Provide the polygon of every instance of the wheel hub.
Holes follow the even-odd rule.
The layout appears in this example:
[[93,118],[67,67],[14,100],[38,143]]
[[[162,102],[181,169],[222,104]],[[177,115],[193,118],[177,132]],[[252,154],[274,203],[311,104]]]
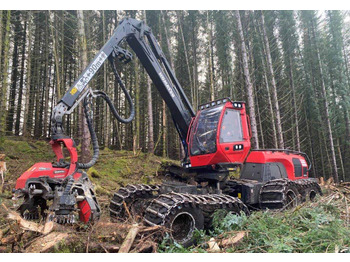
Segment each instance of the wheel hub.
[[193,216],[190,213],[186,212],[181,212],[176,215],[172,222],[170,226],[171,234],[172,238],[177,242],[181,243],[185,242],[190,239],[191,239],[195,228],[195,220]]

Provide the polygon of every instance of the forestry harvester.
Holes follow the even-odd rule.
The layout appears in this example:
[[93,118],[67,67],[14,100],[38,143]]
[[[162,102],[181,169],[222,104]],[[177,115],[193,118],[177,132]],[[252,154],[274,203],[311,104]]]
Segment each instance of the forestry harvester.
[[[209,227],[213,212],[218,209],[224,209],[235,214],[248,213],[252,209],[275,209],[280,210],[297,205],[300,201],[313,200],[321,191],[315,179],[309,178],[311,164],[306,154],[299,152],[281,149],[252,150],[250,125],[245,103],[224,98],[200,105],[196,114],[150,29],[144,22],[129,18],[121,21],[110,38],[55,107],[52,116],[51,145],[57,157],[57,163],[37,163],[26,171],[16,182],[15,197],[24,197],[24,201],[18,210],[25,219],[36,219],[41,216],[62,223],[73,223],[78,213],[80,221],[87,223],[100,219],[100,209],[91,183],[84,170],[94,165],[99,155],[99,148],[96,135],[92,125],[92,98],[101,98],[105,100],[117,120],[126,123],[132,122],[135,114],[132,100],[116,69],[117,59],[126,64],[132,60],[132,54],[121,46],[128,44],[139,59],[168,107],[182,143],[186,155],[182,162],[182,166],[169,166],[168,171],[168,179],[159,185],[134,184],[120,188],[114,195],[110,203],[110,214],[113,219],[121,220],[126,219],[128,213],[142,216],[146,225],[163,225],[170,229],[171,238],[184,246],[192,244],[194,230]],[[79,163],[74,140],[63,133],[63,117],[71,113],[82,100],[85,114],[92,141],[93,157],[89,163]],[[120,116],[107,94],[102,91],[87,88],[88,83],[108,58],[115,76],[130,106],[130,115],[127,119]],[[62,146],[69,151],[70,162],[65,161]],[[234,174],[239,166],[240,178],[234,178]]]

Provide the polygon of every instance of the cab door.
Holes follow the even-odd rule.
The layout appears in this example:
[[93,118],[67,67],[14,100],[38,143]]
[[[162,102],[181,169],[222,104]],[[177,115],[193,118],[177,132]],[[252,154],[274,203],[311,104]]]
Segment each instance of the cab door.
[[228,107],[223,114],[222,119],[220,125],[220,129],[218,137],[218,144],[222,153],[225,155],[229,162],[234,163],[243,163],[250,149],[250,140],[247,119],[245,112],[242,108],[237,109]]

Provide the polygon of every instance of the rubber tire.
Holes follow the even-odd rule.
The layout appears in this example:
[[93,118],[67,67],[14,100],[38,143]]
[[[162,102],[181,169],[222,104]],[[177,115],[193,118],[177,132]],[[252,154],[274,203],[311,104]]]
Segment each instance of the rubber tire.
[[[296,187],[294,186],[287,186],[286,191],[288,192],[285,192],[286,196],[286,200],[284,204],[284,209],[289,209],[294,208],[300,204],[299,195],[298,197],[299,193]],[[291,192],[293,192],[294,196],[295,194],[295,198],[296,199],[292,200],[296,202],[292,205],[288,205],[288,194]]]
[[[262,195],[262,193],[265,194],[267,193],[263,191],[260,191],[259,200],[259,205],[261,209],[280,210],[284,210],[289,209],[295,207],[300,204],[299,193],[299,192],[296,186],[292,182],[288,181],[285,187],[284,191],[279,191],[286,197],[275,199],[282,201],[276,204],[272,203],[269,203],[268,205],[261,203]],[[294,206],[288,205],[288,197],[287,195],[289,191],[292,191],[296,197]],[[274,180],[272,180],[267,182],[264,186],[271,186],[269,183],[274,183]],[[268,197],[268,200],[273,200],[270,195],[270,197]],[[275,186],[273,185],[272,185],[273,188]]]
[[305,193],[305,201],[310,202],[314,202],[315,200],[315,198],[318,194],[319,196],[319,193],[317,189],[313,188],[309,188]]
[[195,224],[193,229],[192,232],[188,233],[182,240],[176,239],[174,239],[172,234],[170,231],[170,235],[173,241],[175,241],[179,244],[186,248],[196,243],[193,234],[195,230],[195,229],[200,230],[204,229],[204,217],[202,212],[199,208],[193,207],[183,207],[181,208],[175,207],[170,213],[166,220],[165,227],[171,230],[171,226],[176,219],[180,217],[181,214],[186,214],[186,215],[190,214],[194,220],[194,224]]

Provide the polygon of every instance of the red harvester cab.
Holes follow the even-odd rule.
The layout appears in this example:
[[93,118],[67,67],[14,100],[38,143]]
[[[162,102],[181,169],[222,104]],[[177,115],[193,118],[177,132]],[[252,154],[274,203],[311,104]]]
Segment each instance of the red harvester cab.
[[246,113],[245,102],[233,102],[226,98],[220,100],[214,101],[200,106],[196,116],[193,120],[190,129],[188,137],[189,152],[191,167],[200,167],[220,165],[221,166],[235,166],[243,164],[250,150],[251,145],[250,141],[251,137],[248,117]]

